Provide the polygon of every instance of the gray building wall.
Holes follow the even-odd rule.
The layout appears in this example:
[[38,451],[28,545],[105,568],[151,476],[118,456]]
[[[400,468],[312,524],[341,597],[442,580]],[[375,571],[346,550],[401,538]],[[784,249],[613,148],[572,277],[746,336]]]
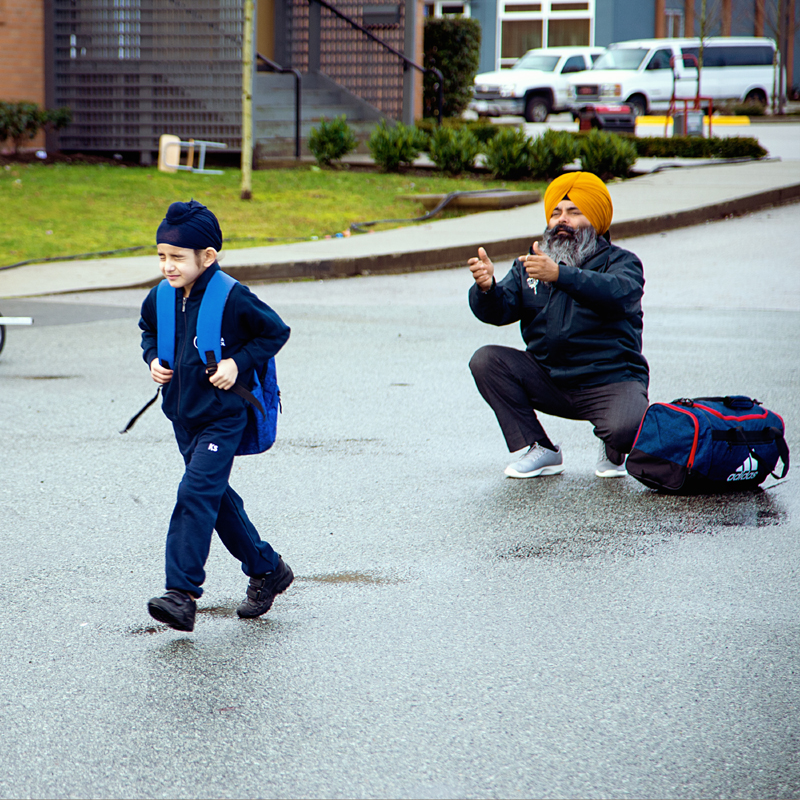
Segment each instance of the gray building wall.
[[596,0],[595,27],[595,46],[605,46],[613,42],[644,38],[652,38],[655,30],[655,3],[651,0]]
[[497,45],[497,0],[473,0],[470,11],[472,18],[477,19],[481,28],[481,39],[480,60],[478,72],[481,73],[495,70],[495,61]]

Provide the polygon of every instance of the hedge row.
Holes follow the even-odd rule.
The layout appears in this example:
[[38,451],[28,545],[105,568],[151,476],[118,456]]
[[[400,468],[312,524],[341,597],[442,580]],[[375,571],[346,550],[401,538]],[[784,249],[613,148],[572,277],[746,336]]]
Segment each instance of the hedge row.
[[[566,165],[579,158],[582,170],[594,173],[605,180],[615,177],[626,177],[638,157],[729,158],[761,158],[767,154],[755,139],[742,137],[704,139],[696,137],[640,138],[594,129],[588,132],[573,133],[549,129],[537,138],[529,138],[520,127],[503,127],[484,122],[450,120],[440,127],[427,120],[415,126],[390,125],[384,120],[375,128],[368,142],[368,147],[376,164],[385,172],[396,171],[410,164],[425,151],[440,170],[453,174],[473,170],[477,155],[483,154],[485,166],[498,178],[512,180],[527,178],[549,180],[561,173]],[[319,162],[326,166],[355,149],[355,141],[343,116],[331,122],[323,121],[312,133],[308,145]]]

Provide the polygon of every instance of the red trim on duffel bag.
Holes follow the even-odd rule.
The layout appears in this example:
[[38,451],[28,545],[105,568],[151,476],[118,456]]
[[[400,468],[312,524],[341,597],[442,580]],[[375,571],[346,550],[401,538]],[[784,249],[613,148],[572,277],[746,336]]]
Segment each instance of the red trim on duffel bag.
[[663,404],[668,408],[679,411],[688,415],[692,419],[694,426],[694,436],[689,458],[686,465],[688,470],[692,470],[698,444],[699,434],[699,424],[696,416],[684,407],[672,404]]
[[757,419],[765,419],[769,413],[766,409],[763,414],[752,414],[740,416],[726,416],[711,408],[695,403],[694,407],[705,411],[721,419],[730,421],[731,420],[737,421]]

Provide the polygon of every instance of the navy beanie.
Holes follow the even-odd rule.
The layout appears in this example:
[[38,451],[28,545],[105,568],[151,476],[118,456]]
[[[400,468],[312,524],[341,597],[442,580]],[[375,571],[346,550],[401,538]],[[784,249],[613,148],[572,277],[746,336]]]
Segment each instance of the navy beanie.
[[194,250],[199,250],[211,247],[218,251],[222,249],[223,236],[217,218],[207,207],[193,199],[188,202],[176,202],[171,204],[164,219],[158,227],[156,238],[157,245],[163,243]]

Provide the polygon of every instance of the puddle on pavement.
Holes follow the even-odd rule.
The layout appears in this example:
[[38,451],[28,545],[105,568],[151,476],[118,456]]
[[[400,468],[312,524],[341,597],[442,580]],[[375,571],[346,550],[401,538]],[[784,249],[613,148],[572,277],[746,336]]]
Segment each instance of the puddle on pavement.
[[323,440],[314,441],[298,439],[281,440],[281,448],[294,448],[303,450],[312,449],[320,449],[328,453],[363,454],[367,449],[372,450],[383,445],[383,440],[375,438],[347,438],[343,439]]
[[399,579],[389,578],[371,573],[361,572],[341,572],[336,573],[307,576],[299,580],[319,583],[334,584],[379,585],[397,584],[401,582]]
[[16,376],[6,376],[6,378],[25,380],[47,381],[56,380],[64,380],[77,378],[79,376],[71,375],[20,375]]
[[168,629],[167,626],[143,626],[141,627],[132,627],[127,630],[127,635],[133,636],[150,635],[160,633]]
[[237,616],[234,606],[216,606],[202,607],[198,606],[197,611],[197,615],[200,616],[200,615],[213,617],[226,618]]
[[730,528],[756,529],[783,525],[791,516],[776,493],[762,490],[718,495],[670,496],[625,487],[621,484],[605,487],[572,486],[569,495],[554,483],[551,490],[543,487],[521,493],[512,486],[506,496],[498,496],[491,511],[504,514],[506,530],[514,532],[497,551],[498,558],[578,561],[605,556],[635,557],[651,552],[656,547],[685,535],[711,535]]

